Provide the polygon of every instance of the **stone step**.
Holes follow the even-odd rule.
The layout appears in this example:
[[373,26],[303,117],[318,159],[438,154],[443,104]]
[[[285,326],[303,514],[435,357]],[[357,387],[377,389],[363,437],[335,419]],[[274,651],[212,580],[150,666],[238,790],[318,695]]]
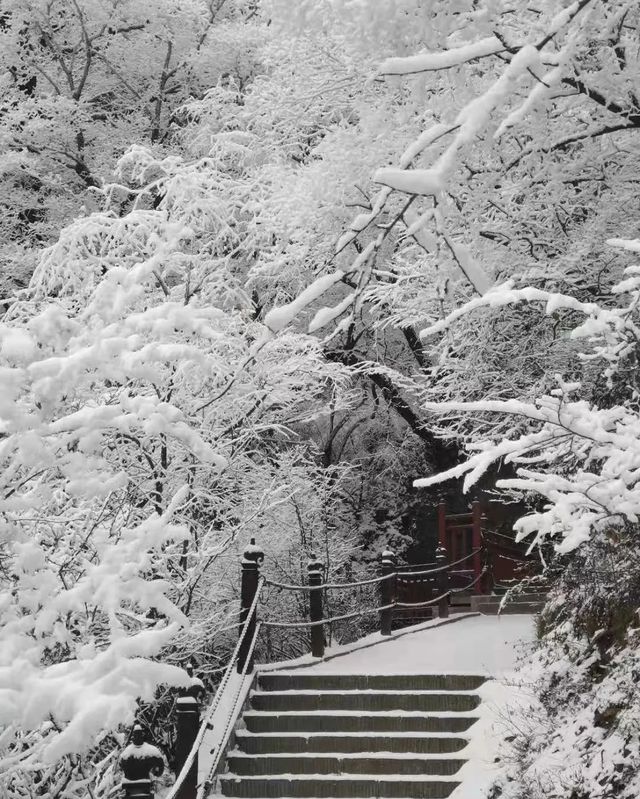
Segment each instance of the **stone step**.
[[336,775],[343,774],[372,775],[453,775],[461,768],[465,761],[454,758],[402,755],[396,757],[348,755],[336,752],[335,754],[307,754],[251,755],[240,753],[232,753],[227,760],[228,771],[239,776],[318,774]]
[[445,778],[424,780],[398,775],[387,775],[383,780],[376,775],[364,775],[359,777],[330,775],[318,775],[314,777],[241,777],[231,774],[223,774],[220,780],[222,795],[229,797],[243,797],[247,799],[269,799],[277,797],[331,797],[337,799],[379,797],[410,799],[446,799],[460,783]]
[[338,752],[343,753],[354,752],[398,752],[410,755],[416,753],[451,753],[461,751],[468,743],[466,739],[452,734],[447,735],[377,734],[344,733],[294,734],[256,734],[238,730],[236,734],[236,746],[247,754],[288,753],[304,752],[309,753]]
[[508,600],[507,604],[511,602],[537,602],[546,603],[548,597],[547,593],[525,591],[514,595]]
[[273,691],[266,692],[256,691],[251,693],[251,707],[256,710],[269,711],[303,711],[326,710],[377,711],[399,710],[433,712],[441,711],[464,712],[472,710],[479,705],[480,700],[477,695],[470,693],[415,691]]
[[306,674],[302,672],[265,672],[258,675],[258,686],[263,691],[304,690],[354,690],[459,691],[475,690],[485,682],[486,677],[470,675],[410,675],[389,675],[379,674],[375,675],[315,674]]
[[380,732],[459,733],[467,730],[478,718],[471,715],[400,713],[355,713],[341,712],[337,713],[317,712],[262,712],[248,709],[243,716],[247,728],[251,733],[332,732]]
[[475,604],[474,610],[485,615],[496,615],[499,613],[503,615],[524,614],[535,614],[541,612],[544,607],[545,602],[533,602],[525,601],[511,602],[507,604],[501,610],[500,601],[497,597],[494,602],[494,600]]
[[[504,604],[507,608],[510,604],[529,603],[544,604],[547,600],[547,595],[543,593],[522,593],[513,596]],[[497,595],[479,595],[471,598],[471,604],[472,610],[477,610],[479,606],[486,605],[499,605],[505,597]]]

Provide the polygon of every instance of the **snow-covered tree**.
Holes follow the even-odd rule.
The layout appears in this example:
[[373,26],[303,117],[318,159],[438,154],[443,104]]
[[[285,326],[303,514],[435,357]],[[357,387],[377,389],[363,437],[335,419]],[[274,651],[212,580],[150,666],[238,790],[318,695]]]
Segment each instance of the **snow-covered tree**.
[[[9,0],[0,11],[0,151],[4,165],[0,177],[0,256],[10,272],[25,272],[27,281],[36,259],[28,250],[50,243],[62,226],[79,214],[101,206],[95,189],[104,183],[121,154],[134,143],[156,143],[160,148],[180,121],[175,112],[189,98],[201,95],[223,77],[247,81],[256,69],[255,50],[260,38],[260,28],[249,21],[251,4],[221,0],[198,0],[192,3],[81,0],[76,1]],[[2,295],[11,294],[10,279]],[[20,275],[16,273],[14,285],[20,286]],[[21,269],[27,247],[26,266]]]
[[[348,375],[342,367],[325,361],[318,341],[308,335],[273,336],[226,277],[223,243],[228,229],[216,216],[215,201],[203,208],[197,166],[174,161],[152,184],[162,198],[155,209],[135,208],[123,216],[104,211],[76,221],[43,255],[27,292],[7,313],[0,328],[3,377],[2,416],[2,533],[1,622],[5,645],[1,661],[6,791],[30,791],[33,778],[53,789],[66,780],[99,782],[112,764],[98,745],[108,735],[134,717],[139,701],[151,702],[157,685],[184,682],[182,666],[194,653],[203,656],[217,630],[228,626],[237,595],[237,556],[250,534],[260,534],[266,548],[276,507],[320,491],[309,452],[296,438],[295,426],[311,422],[330,405],[339,410],[349,404]],[[122,166],[123,172],[148,157],[137,151]],[[308,527],[317,534],[321,526],[317,520]]]

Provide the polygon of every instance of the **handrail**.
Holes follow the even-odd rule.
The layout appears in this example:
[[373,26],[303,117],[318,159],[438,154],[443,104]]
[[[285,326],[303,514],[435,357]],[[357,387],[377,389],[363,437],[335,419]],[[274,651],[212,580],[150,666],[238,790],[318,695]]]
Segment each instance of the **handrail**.
[[399,568],[406,569],[410,569],[424,567],[436,567],[438,562],[423,562],[425,563],[413,564],[399,564]]
[[306,591],[326,589],[345,589],[353,587],[358,587],[377,583],[388,578],[386,574],[375,578],[347,583],[341,583],[335,584],[327,583],[316,585],[308,585],[288,584],[282,583],[265,577],[265,584],[277,588],[287,590],[293,590]]
[[237,717],[236,713],[243,684],[249,668],[262,623],[258,622],[255,628],[253,637],[250,644],[240,677],[240,688],[234,699],[223,734],[220,738],[218,745],[206,778],[202,786],[202,797],[206,789],[208,794],[227,742],[232,725]]
[[[210,706],[202,721],[197,735],[188,756],[171,789],[164,799],[175,799],[178,791],[190,770],[209,725],[210,720],[219,705],[236,663],[239,651],[249,628],[249,622],[256,611],[260,588],[264,579],[260,577],[258,581],[258,589],[255,594],[252,604],[248,612],[241,635],[239,637],[226,669],[225,673],[217,689]],[[244,665],[250,661],[249,657]]]
[[326,589],[332,590],[339,589],[346,589],[379,583],[389,578],[389,576],[394,574],[398,577],[414,577],[440,573],[471,558],[482,550],[477,548],[464,557],[457,560],[432,569],[415,572],[405,572],[399,571],[369,579],[355,582],[334,584],[330,583],[325,583],[318,585],[305,585],[281,583],[269,578],[264,578],[264,585],[270,586],[284,590],[311,591]]
[[279,628],[295,628],[302,627],[307,628],[349,619],[364,615],[376,613],[385,610],[393,608],[396,604],[392,603],[387,605],[374,608],[370,608],[359,611],[355,611],[351,613],[325,619],[321,619],[316,621],[288,622],[281,622],[263,621],[262,625],[266,627]]
[[450,571],[452,567],[467,560],[468,560],[480,552],[483,548],[479,547],[464,557],[458,560],[430,570],[418,572],[396,572],[396,576],[403,577],[421,576],[440,573],[444,571]]
[[386,605],[367,609],[329,618],[325,618],[315,621],[285,622],[263,621],[260,624],[265,627],[276,628],[308,628],[321,625],[328,624],[338,621],[346,620],[360,616],[379,612],[397,607],[404,608],[429,606],[438,602],[452,594],[460,593],[468,590],[476,584],[489,571],[485,565],[477,577],[468,584],[460,588],[451,588],[446,592],[439,596],[423,602],[415,603],[406,603],[395,601]]

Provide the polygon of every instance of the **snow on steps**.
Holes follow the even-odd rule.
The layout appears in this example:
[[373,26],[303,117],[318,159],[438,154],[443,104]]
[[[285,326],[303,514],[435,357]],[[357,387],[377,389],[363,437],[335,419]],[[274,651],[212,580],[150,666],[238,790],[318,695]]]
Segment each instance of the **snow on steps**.
[[270,797],[414,797],[444,799],[460,784],[455,777],[466,762],[459,754],[469,742],[464,734],[474,723],[480,699],[476,692],[487,678],[473,675],[400,675],[316,674],[273,672],[258,675],[257,690],[251,692],[250,707],[242,717],[246,728],[235,733],[235,749],[227,754],[226,773],[220,774],[219,789],[224,796],[263,799]]
[[419,754],[428,753],[449,753],[461,751],[467,744],[467,740],[456,733],[422,734],[407,732],[375,733],[346,732],[292,733],[251,733],[247,731],[237,731],[236,736],[236,744],[241,751],[250,754],[261,754],[286,752],[295,753],[327,753],[337,751],[341,753],[362,753],[383,752],[387,755],[392,754],[399,754],[403,756],[408,752]]
[[248,730],[255,733],[284,732],[358,732],[362,733],[373,732],[439,732],[456,733],[466,731],[473,722],[463,715],[396,713],[392,714],[388,712],[364,714],[360,713],[329,713],[325,712],[303,713],[261,713],[248,711],[243,718]]

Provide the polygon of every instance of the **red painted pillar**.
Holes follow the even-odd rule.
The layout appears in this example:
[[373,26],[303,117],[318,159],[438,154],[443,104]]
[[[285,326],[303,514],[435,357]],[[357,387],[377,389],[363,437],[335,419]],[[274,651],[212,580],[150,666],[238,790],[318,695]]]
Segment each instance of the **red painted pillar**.
[[472,547],[475,552],[473,559],[473,566],[474,580],[477,580],[474,586],[474,594],[480,594],[482,589],[480,577],[482,566],[481,548],[482,544],[482,536],[481,531],[482,517],[481,502],[476,498],[472,503]]

